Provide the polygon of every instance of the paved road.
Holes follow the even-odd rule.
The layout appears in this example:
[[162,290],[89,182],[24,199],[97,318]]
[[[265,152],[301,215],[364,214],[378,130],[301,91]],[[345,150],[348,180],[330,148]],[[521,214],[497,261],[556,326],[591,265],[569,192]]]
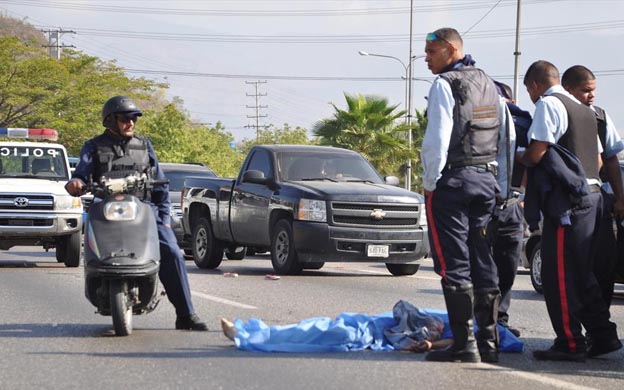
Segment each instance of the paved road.
[[[260,257],[242,261],[224,261],[220,269],[213,271],[198,270],[192,262],[187,263],[196,309],[209,323],[211,331],[204,334],[173,330],[175,315],[171,305],[165,301],[151,314],[135,317],[133,335],[123,338],[112,336],[110,318],[94,314],[94,309],[84,297],[82,268],[68,269],[56,263],[53,251],[47,254],[34,247],[0,252],[0,389],[101,389],[122,388],[153,389],[419,389],[432,388],[528,389],[615,389],[624,387],[624,350],[586,363],[538,363],[531,358],[531,350],[548,347],[553,336],[541,296],[533,292],[528,274],[519,275],[512,310],[512,323],[522,331],[527,350],[522,354],[504,354],[499,364],[451,364],[424,362],[424,355],[393,352],[359,352],[316,354],[258,354],[238,350],[219,331],[219,317],[258,317],[270,324],[286,324],[317,316],[333,317],[343,311],[377,313],[388,311],[398,299],[405,299],[420,307],[445,309],[440,286],[429,260],[424,261],[420,271],[412,277],[393,278],[381,265],[329,263],[322,270],[305,272],[302,276],[265,280],[264,275],[271,272],[270,262]],[[614,302],[613,316],[624,329],[624,298]],[[225,278],[223,272],[237,272],[238,278]]]

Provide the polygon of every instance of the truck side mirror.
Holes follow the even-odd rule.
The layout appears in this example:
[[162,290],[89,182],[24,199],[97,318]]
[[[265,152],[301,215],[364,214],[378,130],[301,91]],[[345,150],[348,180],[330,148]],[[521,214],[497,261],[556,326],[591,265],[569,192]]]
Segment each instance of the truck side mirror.
[[397,176],[385,176],[384,179],[385,183],[389,185],[396,186],[398,186],[400,182]]
[[242,182],[245,182],[257,184],[267,184],[267,179],[264,175],[264,173],[258,170],[248,170],[243,173]]

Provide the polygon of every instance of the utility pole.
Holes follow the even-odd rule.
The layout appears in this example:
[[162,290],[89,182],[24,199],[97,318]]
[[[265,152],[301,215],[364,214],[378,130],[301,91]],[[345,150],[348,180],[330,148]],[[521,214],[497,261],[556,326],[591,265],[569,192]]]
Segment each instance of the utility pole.
[[65,45],[61,44],[60,39],[63,34],[68,33],[75,34],[76,32],[72,30],[64,30],[60,28],[55,30],[42,30],[42,32],[47,33],[49,40],[48,45],[43,45],[43,47],[47,47],[49,50],[49,56],[58,60],[60,60],[62,48],[75,47],[74,45]]
[[517,0],[516,23],[515,41],[514,62],[514,81],[513,94],[513,98],[518,104],[519,96],[518,98],[519,78],[518,70],[519,66],[519,58],[521,54],[519,47],[520,31],[521,9],[521,0]]
[[[255,93],[251,94],[246,94],[246,96],[253,97],[255,98],[255,106],[246,105],[247,108],[251,108],[255,110],[255,115],[247,115],[247,118],[255,118],[255,125],[246,125],[245,128],[256,128],[256,142],[259,138],[259,127],[260,129],[259,119],[269,117],[265,114],[260,115],[260,109],[269,108],[265,105],[260,105],[259,100],[261,96],[267,96],[267,93],[259,93],[259,84],[266,84],[268,81],[252,81],[250,82],[246,81],[245,84],[253,84],[255,87]],[[263,127],[267,126],[262,126]]]
[[406,170],[406,189],[411,192],[412,161],[411,155],[412,147],[412,131],[411,126],[412,112],[412,86],[413,68],[412,64],[413,52],[413,48],[412,43],[413,39],[413,0],[411,0],[410,3],[409,37],[409,48],[408,81],[407,79],[408,89],[407,114],[408,138],[408,150],[411,154],[408,158]]

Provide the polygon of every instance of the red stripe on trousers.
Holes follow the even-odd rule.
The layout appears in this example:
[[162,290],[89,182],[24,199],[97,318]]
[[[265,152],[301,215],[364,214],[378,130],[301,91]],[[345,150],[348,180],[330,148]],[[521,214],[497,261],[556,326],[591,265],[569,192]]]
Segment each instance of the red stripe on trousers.
[[446,281],[445,271],[447,267],[445,262],[440,243],[438,234],[434,220],[432,212],[432,200],[434,192],[430,192],[427,198],[426,205],[426,211],[428,219],[429,225],[430,230],[432,234],[434,249],[440,263],[440,276]]
[[565,228],[560,225],[557,229],[557,271],[559,291],[561,307],[562,321],[564,331],[568,340],[569,351],[575,354],[577,346],[570,328],[570,320],[568,304],[568,299],[566,291],[565,271],[564,262],[564,238]]

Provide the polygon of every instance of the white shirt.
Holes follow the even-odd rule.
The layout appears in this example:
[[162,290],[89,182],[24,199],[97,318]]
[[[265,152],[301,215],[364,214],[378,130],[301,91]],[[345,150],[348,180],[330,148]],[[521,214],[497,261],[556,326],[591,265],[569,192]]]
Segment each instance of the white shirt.
[[[549,143],[557,143],[560,138],[564,135],[568,128],[568,114],[562,101],[558,98],[550,95],[557,93],[562,94],[568,97],[578,104],[583,104],[570,94],[560,85],[554,85],[545,91],[543,96],[535,103],[535,110],[531,126],[528,131],[528,138]],[[597,133],[598,153],[602,153],[602,147]],[[601,184],[594,179],[588,179],[588,184]]]
[[[501,126],[499,133],[498,152],[496,160],[498,166],[496,178],[501,191],[500,195],[504,198],[508,198],[510,194],[507,194],[507,186],[512,174],[515,155],[515,151],[516,135],[514,122],[511,119],[511,114],[504,99],[501,97],[502,108],[499,111],[499,119]],[[506,135],[506,124],[509,123],[509,155],[507,154]],[[508,161],[510,165],[508,176],[507,165]]]

